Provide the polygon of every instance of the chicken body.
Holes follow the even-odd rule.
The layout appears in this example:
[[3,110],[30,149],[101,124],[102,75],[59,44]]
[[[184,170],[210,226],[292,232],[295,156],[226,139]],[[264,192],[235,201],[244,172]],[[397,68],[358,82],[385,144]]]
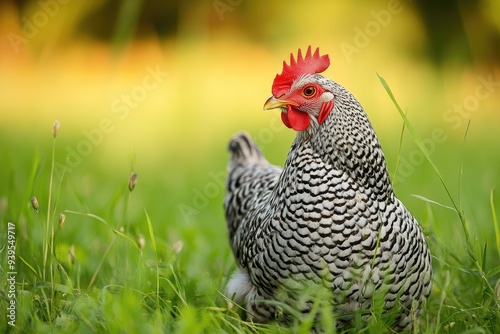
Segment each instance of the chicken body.
[[224,204],[230,243],[239,268],[228,282],[227,295],[245,306],[250,318],[259,322],[270,322],[280,314],[285,318],[289,316],[288,308],[303,313],[309,313],[321,290],[337,316],[339,328],[351,321],[355,310],[371,308],[375,293],[382,293],[384,310],[398,309],[393,328],[405,329],[411,326],[413,316],[419,312],[431,289],[431,257],[420,226],[401,202],[395,197],[388,174],[383,153],[376,135],[364,111],[353,95],[340,85],[316,73],[308,73],[297,78],[305,85],[316,84],[334,97],[334,105],[326,118],[320,123],[317,109],[309,108],[310,123],[307,128],[298,132],[290,150],[283,169],[269,164],[247,133],[235,134],[230,143],[231,160],[228,167],[227,190]]

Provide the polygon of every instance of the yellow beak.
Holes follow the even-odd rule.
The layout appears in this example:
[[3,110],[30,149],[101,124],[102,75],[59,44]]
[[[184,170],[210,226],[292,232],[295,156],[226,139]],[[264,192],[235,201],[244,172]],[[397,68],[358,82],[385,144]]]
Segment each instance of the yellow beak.
[[300,105],[295,102],[286,100],[277,99],[273,96],[272,96],[265,102],[263,110],[269,110],[284,107],[288,105],[297,106],[299,106]]

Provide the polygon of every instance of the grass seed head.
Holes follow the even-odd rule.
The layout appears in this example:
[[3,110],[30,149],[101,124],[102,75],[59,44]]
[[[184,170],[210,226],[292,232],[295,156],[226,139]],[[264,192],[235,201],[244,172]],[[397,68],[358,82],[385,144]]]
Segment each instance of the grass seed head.
[[180,252],[183,248],[184,244],[182,240],[179,240],[175,242],[173,246],[173,249],[176,254]]
[[76,263],[75,262],[75,249],[74,244],[72,244],[69,246],[68,255],[68,261],[72,264]]
[[136,185],[137,181],[137,174],[135,173],[131,173],[131,175],[129,179],[128,188],[129,186],[129,191],[133,191]]
[[8,198],[6,196],[2,196],[1,198],[0,196],[0,212],[5,212],[3,211],[7,210],[8,204]]
[[53,124],[52,130],[53,136],[55,138],[56,138],[60,128],[60,124],[59,121],[56,120]]
[[62,229],[64,225],[66,219],[66,215],[62,213],[61,213],[59,217],[59,229]]
[[145,245],[145,238],[141,233],[138,237],[137,242],[140,249],[144,249]]
[[32,197],[30,200],[32,208],[38,213],[39,205],[38,201],[36,197]]

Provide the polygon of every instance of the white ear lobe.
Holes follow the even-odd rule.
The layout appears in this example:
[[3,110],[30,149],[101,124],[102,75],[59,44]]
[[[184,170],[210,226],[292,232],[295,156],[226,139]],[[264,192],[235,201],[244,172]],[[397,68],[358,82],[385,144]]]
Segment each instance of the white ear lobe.
[[320,97],[319,101],[322,102],[327,102],[333,99],[334,95],[330,92],[324,92]]

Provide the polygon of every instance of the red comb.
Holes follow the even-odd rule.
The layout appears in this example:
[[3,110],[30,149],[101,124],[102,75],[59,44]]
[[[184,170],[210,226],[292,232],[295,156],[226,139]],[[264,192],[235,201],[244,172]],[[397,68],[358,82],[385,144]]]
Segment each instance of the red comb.
[[290,56],[290,65],[287,65],[285,61],[283,61],[283,69],[281,74],[277,74],[273,82],[272,91],[273,96],[278,97],[286,93],[290,88],[294,80],[300,76],[306,74],[320,73],[326,70],[330,64],[329,56],[327,55],[319,56],[319,48],[316,48],[314,54],[311,54],[311,46],[309,46],[305,56],[303,59],[301,49],[298,50],[297,62],[296,62],[292,53]]

